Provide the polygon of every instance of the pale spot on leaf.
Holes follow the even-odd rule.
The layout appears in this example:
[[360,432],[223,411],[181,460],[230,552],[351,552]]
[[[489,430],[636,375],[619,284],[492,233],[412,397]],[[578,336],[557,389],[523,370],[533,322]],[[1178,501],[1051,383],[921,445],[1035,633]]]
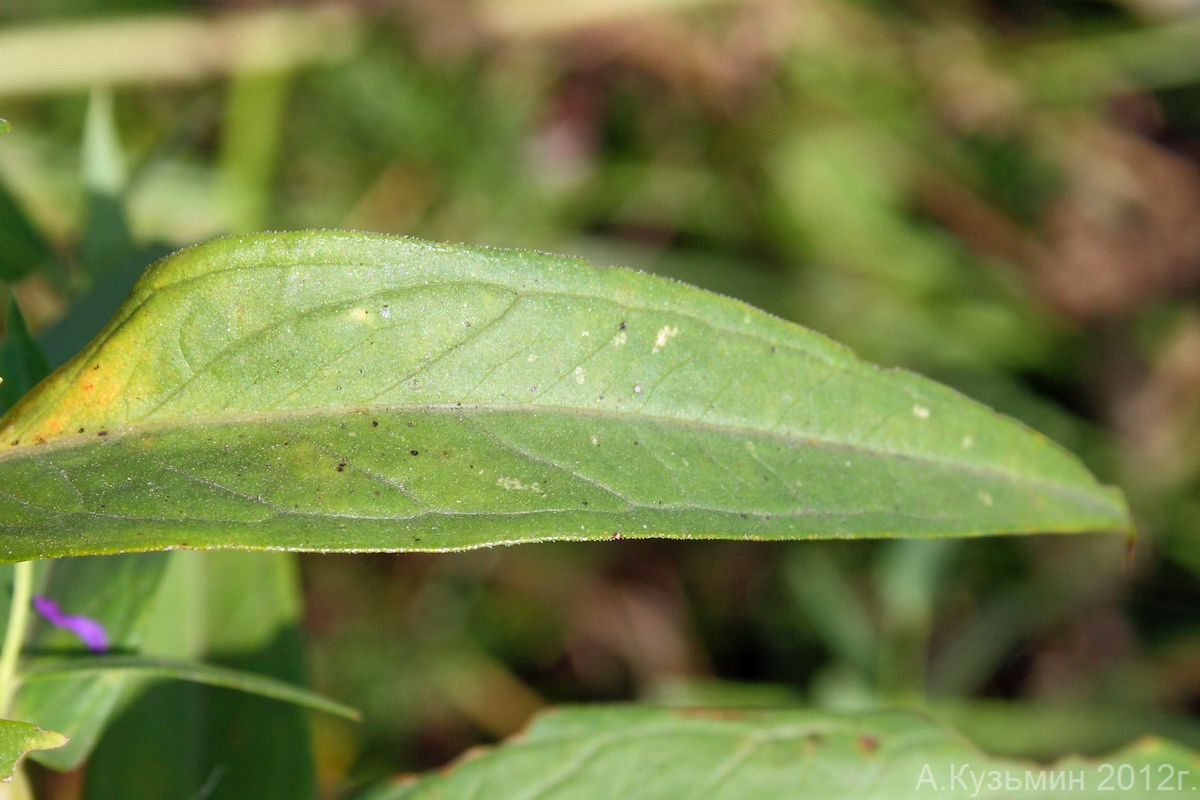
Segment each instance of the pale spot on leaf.
[[669,341],[679,333],[678,327],[664,326],[657,333],[652,353],[657,353],[666,346]]
[[497,479],[497,485],[508,491],[526,491],[545,496],[545,493],[541,491],[540,484],[536,482],[530,484],[526,484],[515,478],[509,477],[501,477]]

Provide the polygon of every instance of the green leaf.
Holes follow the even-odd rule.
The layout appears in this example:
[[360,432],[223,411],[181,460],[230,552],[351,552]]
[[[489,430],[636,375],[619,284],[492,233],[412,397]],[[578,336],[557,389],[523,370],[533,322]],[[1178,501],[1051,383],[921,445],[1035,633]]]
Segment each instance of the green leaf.
[[[135,651],[140,645],[142,633],[173,553],[136,553],[102,558],[74,558],[46,562],[38,591],[56,601],[66,613],[85,615],[102,623],[111,649],[115,652]],[[132,688],[128,677],[116,671],[97,674],[78,674],[53,681],[26,681],[21,684],[12,714],[21,719],[34,721],[64,732],[71,740],[65,747],[33,756],[38,761],[58,770],[74,769],[88,756],[113,714],[128,697]],[[74,635],[43,622],[35,625],[25,651],[34,654],[78,654],[88,652]]]
[[42,729],[29,723],[9,720],[0,720],[0,781],[7,782],[12,778],[18,761],[30,751],[47,750],[60,747],[67,742],[67,738],[59,733]]
[[21,204],[4,181],[0,180],[0,241],[4,241],[4,247],[0,249],[0,280],[14,282],[41,267],[55,267],[57,260],[52,247],[43,234],[25,212]]
[[[110,723],[89,762],[85,794],[89,797],[121,797],[130,800],[198,796],[205,785],[218,785],[211,797],[311,797],[315,794],[310,715],[300,707],[210,685],[172,681],[155,681]],[[147,628],[143,653],[209,663],[294,684],[304,681],[302,644],[296,628],[303,613],[294,553],[230,551],[205,553],[177,551],[154,606],[154,622]]]
[[917,375],[872,367],[832,341],[737,302],[666,280],[551,255],[439,245],[354,233],[306,232],[228,238],[178,253],[147,271],[108,328],[0,421],[0,554],[5,560],[172,547],[227,547],[317,550],[448,550],[535,540],[665,536],[756,538],[915,536],[1124,528],[1130,523],[1120,493],[1098,485],[1076,459],[1030,430]]
[[33,664],[23,670],[22,679],[27,683],[77,677],[84,674],[127,675],[146,678],[170,678],[232,689],[356,720],[362,717],[357,710],[299,687],[259,675],[212,665],[166,659],[135,656],[103,656],[99,657],[80,657]]
[[15,297],[8,292],[8,300],[5,321],[5,335],[0,347],[0,411],[6,411],[48,374],[49,370],[45,357],[31,336]]
[[11,131],[11,124],[6,120],[0,117],[0,134],[7,133]]
[[128,178],[116,118],[114,100],[110,91],[105,89],[93,89],[89,97],[81,155],[82,179],[86,192],[86,222],[79,248],[79,259],[91,275],[100,275],[124,263],[137,252],[130,233],[125,211],[124,194]]
[[[473,754],[438,772],[378,787],[358,800],[423,800],[427,798],[479,797],[554,800],[619,797],[623,800],[659,800],[663,798],[702,798],[716,800],[867,797],[886,800],[933,796],[950,799],[1020,797],[1024,800],[1066,796],[1066,787],[1080,796],[1102,796],[1104,779],[1123,798],[1158,798],[1160,784],[1165,778],[1189,791],[1199,786],[1200,757],[1184,748],[1158,740],[1145,740],[1099,760],[1067,759],[1049,765],[988,757],[955,733],[911,712],[887,712],[849,716],[810,711],[682,710],[618,707],[557,710],[539,717],[525,733],[492,750]],[[999,791],[990,783],[999,778]]]

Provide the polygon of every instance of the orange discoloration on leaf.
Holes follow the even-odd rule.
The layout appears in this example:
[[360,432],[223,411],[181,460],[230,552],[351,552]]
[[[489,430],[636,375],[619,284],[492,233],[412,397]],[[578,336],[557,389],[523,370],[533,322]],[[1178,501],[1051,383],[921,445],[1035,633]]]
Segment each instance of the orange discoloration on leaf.
[[91,429],[119,422],[123,408],[123,381],[112,376],[95,362],[86,368],[78,367],[72,375],[70,370],[53,375],[47,390],[53,392],[55,385],[62,386],[62,392],[53,407],[53,411],[43,416],[31,416],[21,421],[19,413],[10,417],[17,424],[11,424],[2,432],[4,436],[18,437],[29,443],[43,443],[68,435],[73,435],[81,428]]

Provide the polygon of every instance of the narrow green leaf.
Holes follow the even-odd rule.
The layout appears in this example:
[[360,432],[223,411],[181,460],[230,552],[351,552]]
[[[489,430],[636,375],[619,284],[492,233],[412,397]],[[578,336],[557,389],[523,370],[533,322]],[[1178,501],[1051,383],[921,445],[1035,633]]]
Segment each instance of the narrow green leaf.
[[259,675],[206,664],[140,656],[100,656],[96,657],[82,657],[31,664],[22,670],[22,679],[26,684],[75,677],[88,674],[117,675],[129,675],[146,678],[169,678],[228,688],[289,703],[355,720],[362,716],[357,710],[299,687]]
[[57,274],[60,266],[50,243],[24,210],[20,202],[4,181],[0,180],[0,241],[4,241],[4,247],[0,249],[0,280],[15,282],[39,268],[46,267]]
[[67,738],[59,733],[42,729],[29,723],[9,720],[0,720],[0,781],[7,782],[12,778],[18,761],[31,751],[46,750],[60,747],[67,742]]
[[666,280],[552,255],[437,245],[370,234],[307,232],[227,238],[179,253],[152,267],[102,334],[0,421],[0,554],[5,560],[171,547],[228,547],[318,550],[447,550],[548,539],[605,539],[624,536],[779,538],[960,535],[1123,528],[1130,522],[1120,493],[1098,485],[1074,457],[1022,426],[916,374],[872,367],[832,341],[737,302]]
[[1200,757],[1184,748],[1158,740],[1145,740],[1101,759],[1067,759],[1051,764],[993,758],[981,752],[957,734],[911,712],[887,712],[848,717],[813,711],[718,711],[612,707],[559,710],[540,716],[527,732],[490,751],[474,753],[441,771],[379,787],[360,796],[358,800],[423,800],[427,798],[482,797],[493,799],[581,800],[615,796],[627,800],[659,800],[663,798],[702,798],[716,800],[871,797],[876,800],[906,800],[923,797],[988,800],[1015,797],[1031,800],[1069,796],[1104,796],[1105,782],[1124,799],[1159,797],[1165,779],[1174,791],[1195,791],[1199,784]]
[[[310,715],[304,708],[214,686],[174,680],[147,683],[125,673],[144,690],[110,722],[88,763],[85,796],[144,800],[201,795],[200,788],[215,781],[217,788],[210,797],[310,798],[316,795]],[[267,676],[291,684],[304,683],[303,649],[297,627],[303,613],[295,553],[235,551],[206,552],[176,551],[153,609],[153,623],[147,627],[142,649],[143,655],[206,663]]]
[[[133,553],[100,558],[72,558],[44,562],[38,592],[54,600],[66,613],[84,615],[102,623],[113,652],[127,652],[137,649],[155,597],[160,588],[168,564],[176,553]],[[18,690],[12,715],[62,731],[71,740],[64,747],[32,756],[38,761],[58,770],[73,769],[86,759],[110,720],[134,688],[124,674],[113,672],[100,674],[80,674],[52,682],[24,682]],[[25,651],[34,654],[76,654],[88,652],[75,635],[42,622],[35,623]]]
[[7,133],[11,131],[11,124],[6,120],[0,117],[0,134]]
[[15,298],[9,291],[8,295],[7,310],[4,318],[5,335],[0,347],[0,412],[7,410],[50,372],[45,358],[29,331]]
[[81,155],[82,179],[86,192],[86,222],[79,248],[79,259],[92,276],[100,275],[126,262],[137,250],[132,238],[125,212],[125,191],[128,178],[124,154],[117,125],[114,99],[109,89],[94,89],[89,97]]

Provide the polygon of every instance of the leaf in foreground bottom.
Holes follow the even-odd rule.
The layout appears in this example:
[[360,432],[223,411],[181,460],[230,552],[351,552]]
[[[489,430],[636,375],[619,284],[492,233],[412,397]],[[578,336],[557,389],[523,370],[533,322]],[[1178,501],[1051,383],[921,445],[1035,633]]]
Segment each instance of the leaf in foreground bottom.
[[152,267],[99,337],[0,419],[0,557],[10,559],[179,547],[236,547],[323,550],[448,550],[522,541],[649,536],[780,538],[949,535],[1123,528],[1129,521],[1119,492],[1100,486],[1072,456],[1025,427],[928,380],[866,364],[841,345],[737,302],[664,279],[552,255],[437,245],[374,235],[310,232],[228,238],[178,253]]
[[557,800],[699,798],[707,800],[794,800],[798,798],[871,798],[875,800],[909,800],[923,798],[995,800],[1018,796],[1026,800],[1074,796],[1103,796],[1106,785],[1126,799],[1158,797],[1164,777],[1188,791],[1200,786],[1200,758],[1181,747],[1156,740],[1145,741],[1101,759],[1067,759],[1050,765],[988,757],[953,732],[915,713],[897,712],[844,716],[812,711],[707,711],[620,706],[558,710],[539,717],[526,733],[498,747],[470,755],[440,772],[374,788],[358,800],[423,800],[435,798],[484,797],[494,800]]
[[11,779],[16,768],[18,761],[30,751],[54,749],[60,747],[67,742],[66,737],[59,733],[40,729],[36,726],[28,723],[9,720],[0,720],[0,781],[7,781]]

